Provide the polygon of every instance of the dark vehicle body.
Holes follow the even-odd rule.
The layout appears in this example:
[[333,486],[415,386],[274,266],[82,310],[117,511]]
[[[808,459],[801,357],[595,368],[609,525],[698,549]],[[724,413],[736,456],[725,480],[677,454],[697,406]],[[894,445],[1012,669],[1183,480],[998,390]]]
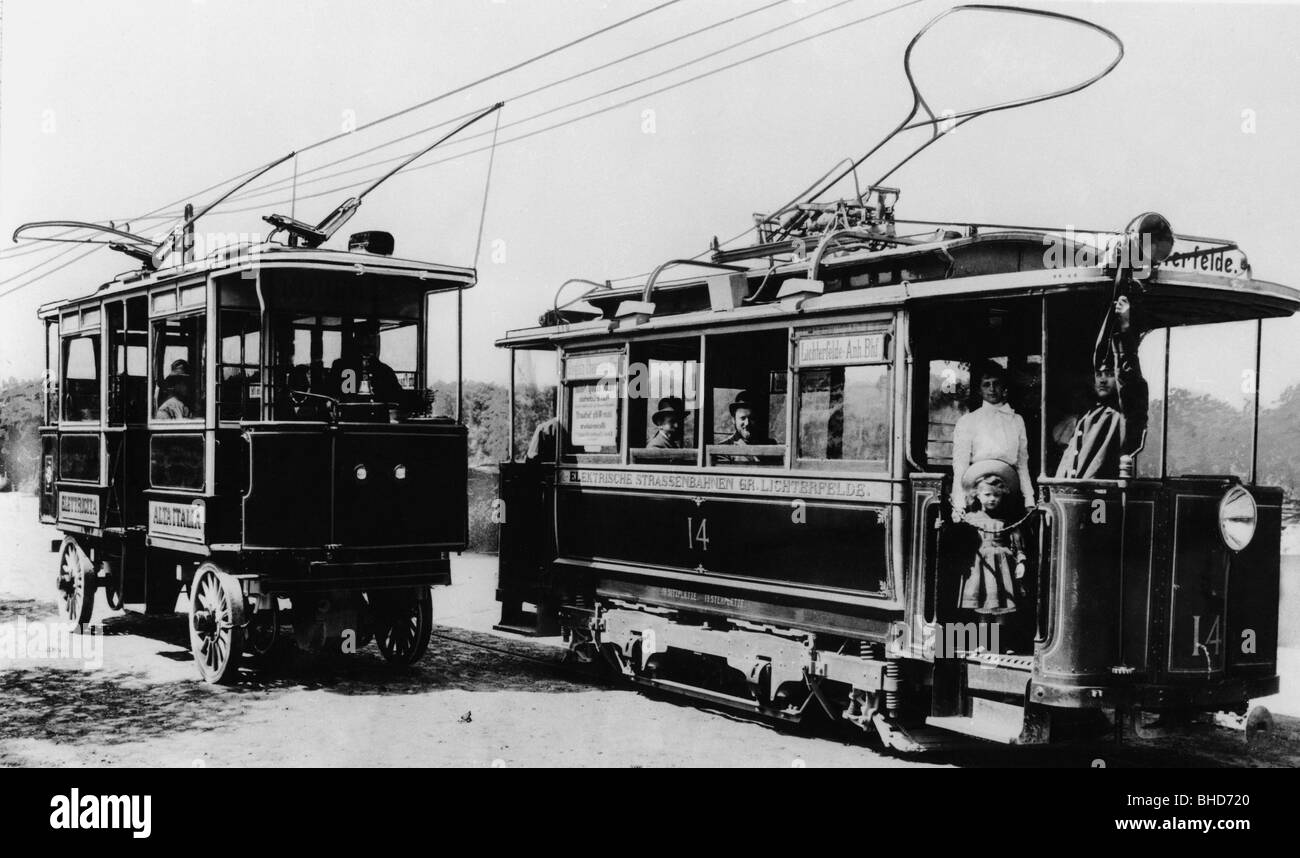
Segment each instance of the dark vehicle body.
[[[41,436],[40,519],[63,530],[59,582],[70,620],[89,622],[96,588],[106,588],[110,606],[148,613],[172,613],[182,592],[191,596],[191,635],[201,671],[210,682],[233,679],[241,649],[266,659],[279,650],[289,625],[303,645],[362,645],[375,634],[385,655],[399,661],[414,661],[428,644],[430,585],[450,583],[449,555],[466,544],[466,429],[452,416],[433,416],[433,402],[452,403],[455,391],[426,392],[441,379],[455,379],[457,369],[432,365],[426,346],[434,303],[474,284],[473,270],[410,261],[358,250],[332,251],[266,243],[233,247],[196,262],[123,275],[87,296],[44,306],[39,313],[47,328],[47,409]],[[374,395],[341,398],[333,378],[352,337],[369,324],[393,347],[402,402],[384,402]]]
[[[1176,473],[1169,423],[1169,351],[1205,325],[1236,322],[1257,337],[1246,369],[1258,373],[1259,319],[1291,315],[1300,305],[1300,292],[1254,279],[1233,244],[1190,248],[1139,269],[1076,238],[1039,231],[956,226],[904,240],[884,204],[860,215],[873,225],[714,253],[705,276],[630,289],[593,288],[582,312],[558,311],[498,342],[513,351],[517,437],[531,428],[523,415],[543,388],[516,371],[552,355],[559,447],[502,466],[502,496],[510,513],[502,527],[499,591],[503,628],[565,634],[575,648],[600,653],[627,679],[795,721],[812,707],[875,729],[894,747],[916,749],[938,728],[1010,743],[1043,743],[1114,725],[1116,713],[1143,730],[1219,710],[1244,712],[1249,700],[1276,693],[1281,489],[1254,484],[1259,395],[1245,461],[1217,474]],[[952,508],[951,430],[954,418],[979,403],[969,368],[989,359],[1000,360],[1012,376],[1012,403],[1027,425],[1035,497],[1020,529],[1030,565],[1013,627],[1002,621],[1003,643],[985,638],[999,623],[957,609],[959,581],[972,564]],[[1053,426],[1068,413],[1067,384],[1091,378],[1093,342],[1120,283],[1140,306],[1152,414],[1143,451],[1108,479],[1057,479]],[[689,402],[683,451],[640,448],[649,405],[640,404],[633,375],[649,365],[651,377],[689,379],[669,392]],[[722,439],[732,390],[758,390],[775,444],[738,458]],[[1253,537],[1230,544],[1228,502],[1254,509]],[[607,365],[602,381],[614,394],[603,412],[585,380],[594,359]]]

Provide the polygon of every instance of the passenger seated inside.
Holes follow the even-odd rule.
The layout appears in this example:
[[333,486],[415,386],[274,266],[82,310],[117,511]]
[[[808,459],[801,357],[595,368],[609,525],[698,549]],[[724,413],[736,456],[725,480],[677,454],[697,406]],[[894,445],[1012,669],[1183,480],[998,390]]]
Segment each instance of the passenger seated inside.
[[366,323],[355,328],[351,347],[343,349],[343,356],[334,362],[331,368],[331,385],[335,397],[344,402],[370,401],[387,403],[406,407],[408,397],[392,369],[379,358],[380,348],[379,326],[374,323]]
[[191,393],[191,384],[189,364],[183,358],[172,362],[168,375],[161,386],[161,394],[164,398],[156,411],[155,420],[173,420],[188,419],[192,416],[189,404]]
[[[756,447],[777,445],[775,441],[769,437],[763,429],[762,416],[758,399],[749,391],[741,391],[727,407],[734,427],[733,433],[719,443],[724,446],[745,447]],[[738,455],[720,452],[714,454],[713,459],[717,463],[780,464],[784,453],[779,453],[774,456],[769,451],[762,451],[752,455]]]
[[683,435],[685,416],[685,406],[682,398],[669,396],[659,400],[658,408],[651,418],[657,429],[655,435],[648,440],[646,446],[652,449],[681,449],[683,445]]

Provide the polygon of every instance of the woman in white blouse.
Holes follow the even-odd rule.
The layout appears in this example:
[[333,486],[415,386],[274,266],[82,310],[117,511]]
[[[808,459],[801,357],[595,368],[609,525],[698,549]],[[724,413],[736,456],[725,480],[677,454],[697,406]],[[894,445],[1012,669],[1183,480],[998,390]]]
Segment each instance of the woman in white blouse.
[[980,391],[983,402],[979,407],[959,419],[954,427],[953,442],[953,476],[952,501],[954,522],[960,520],[970,501],[962,478],[972,463],[990,459],[1000,460],[1013,467],[1018,476],[1021,499],[1024,504],[1034,503],[1034,493],[1028,466],[1028,440],[1023,418],[1007,404],[1007,371],[994,361],[986,361],[980,368]]

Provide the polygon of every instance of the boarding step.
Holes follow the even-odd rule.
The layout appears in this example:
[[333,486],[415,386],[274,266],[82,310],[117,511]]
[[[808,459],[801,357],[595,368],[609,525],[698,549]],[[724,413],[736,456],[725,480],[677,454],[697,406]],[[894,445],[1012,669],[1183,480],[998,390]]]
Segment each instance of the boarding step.
[[978,697],[970,697],[970,715],[956,716],[931,716],[926,719],[926,725],[1002,744],[1021,744],[1024,727],[1024,708],[1018,705],[999,702]]

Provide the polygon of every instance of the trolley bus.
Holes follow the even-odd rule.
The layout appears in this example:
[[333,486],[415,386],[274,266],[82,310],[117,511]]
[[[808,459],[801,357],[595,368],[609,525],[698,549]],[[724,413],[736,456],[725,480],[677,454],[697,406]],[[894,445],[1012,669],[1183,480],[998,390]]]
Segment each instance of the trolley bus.
[[270,664],[293,637],[302,648],[354,651],[374,639],[385,659],[402,665],[416,662],[428,647],[432,622],[432,586],[450,583],[450,552],[464,550],[467,538],[467,430],[460,422],[462,292],[476,284],[475,269],[397,257],[392,233],[375,230],[351,234],[344,250],[323,247],[358,210],[367,194],[427,152],[503,106],[498,102],[413,154],[314,224],[277,214],[266,215],[270,234],[197,251],[196,222],[239,190],[296,155],[292,152],[250,173],[198,212],[186,204],[183,221],[158,239],[106,225],[69,220],[24,223],[13,237],[106,244],[141,264],[81,297],[43,305],[38,312],[46,331],[46,385],[41,443],[40,520],[62,530],[56,583],[67,618],[82,625],[92,620],[96,590],[103,588],[109,608],[169,614],[187,596],[190,645],[200,675],[211,684],[235,681],[242,655]]
[[[501,628],[538,634],[562,633],[583,660],[601,659],[628,680],[793,722],[817,709],[875,731],[892,747],[914,750],[953,732],[1007,743],[1044,744],[1123,723],[1146,733],[1223,709],[1245,714],[1249,701],[1276,692],[1281,489],[1258,484],[1260,320],[1291,315],[1300,307],[1300,291],[1256,278],[1236,242],[1176,234],[1164,217],[1149,212],[1124,227],[1086,236],[1059,229],[908,221],[895,214],[899,189],[875,184],[835,202],[804,198],[757,220],[754,244],[666,262],[633,288],[592,281],[575,301],[556,300],[535,327],[511,331],[497,342],[512,355],[513,460],[501,466]],[[1031,495],[1013,519],[982,529],[954,491],[955,426],[980,404],[980,368],[995,364],[1025,429]],[[1124,335],[1135,350],[1122,416],[1129,444],[1084,477],[1063,465],[1107,354]],[[1208,343],[1219,343],[1210,370],[1254,381],[1230,407],[1234,437],[1212,437],[1193,458],[1183,367],[1204,367]],[[962,592],[986,534],[1011,532],[1021,549],[1013,611],[972,611]],[[664,271],[685,265],[692,275],[667,281]]]

